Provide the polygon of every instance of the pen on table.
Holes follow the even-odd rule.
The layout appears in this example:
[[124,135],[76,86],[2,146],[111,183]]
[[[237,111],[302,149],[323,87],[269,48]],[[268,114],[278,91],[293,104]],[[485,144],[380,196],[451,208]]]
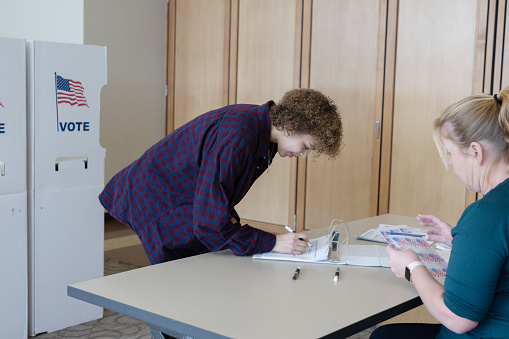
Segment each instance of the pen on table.
[[338,267],[335,273],[334,277],[334,281],[337,282],[339,278],[340,270],[340,268]]
[[[291,233],[294,233],[294,230],[289,227],[286,224],[285,229],[287,230]],[[312,247],[312,244],[309,242],[307,242],[307,246],[310,247]],[[298,238],[303,241],[305,240],[302,238]]]
[[292,279],[295,280],[296,280],[299,275],[300,271],[300,267],[297,267],[297,269],[295,271]]

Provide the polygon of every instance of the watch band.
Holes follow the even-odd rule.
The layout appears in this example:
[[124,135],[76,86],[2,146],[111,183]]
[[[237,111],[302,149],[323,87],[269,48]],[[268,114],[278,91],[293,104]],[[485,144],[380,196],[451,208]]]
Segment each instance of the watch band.
[[420,261],[415,261],[406,266],[405,271],[405,276],[408,281],[411,281],[411,274],[414,268],[418,266],[424,266],[424,264]]

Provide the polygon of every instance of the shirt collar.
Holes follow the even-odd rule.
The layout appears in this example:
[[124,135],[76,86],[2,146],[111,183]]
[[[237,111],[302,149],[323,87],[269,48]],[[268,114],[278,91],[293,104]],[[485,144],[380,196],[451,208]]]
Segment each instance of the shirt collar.
[[259,123],[259,131],[258,147],[256,153],[256,157],[267,157],[268,153],[269,153],[271,125],[270,120],[270,106],[275,103],[273,101],[269,101],[264,104],[259,106],[257,111]]

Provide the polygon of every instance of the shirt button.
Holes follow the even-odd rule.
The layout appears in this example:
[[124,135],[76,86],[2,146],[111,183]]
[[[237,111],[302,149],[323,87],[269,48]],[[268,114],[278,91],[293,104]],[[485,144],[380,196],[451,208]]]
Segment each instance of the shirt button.
[[259,166],[257,166],[257,169],[259,169]]

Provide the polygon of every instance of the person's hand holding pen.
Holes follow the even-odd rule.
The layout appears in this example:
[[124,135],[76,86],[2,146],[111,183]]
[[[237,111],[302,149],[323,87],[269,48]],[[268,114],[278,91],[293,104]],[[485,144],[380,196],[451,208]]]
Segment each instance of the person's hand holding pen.
[[293,233],[293,229],[291,233],[276,234],[276,243],[272,251],[281,253],[296,254],[302,254],[306,249],[308,245],[308,239],[306,233]]
[[[295,233],[295,231],[289,227],[287,226],[285,226],[285,229],[289,231],[291,233]],[[312,245],[307,239],[306,237],[307,245],[308,247],[312,247]],[[305,239],[301,237],[298,239],[303,240]]]

